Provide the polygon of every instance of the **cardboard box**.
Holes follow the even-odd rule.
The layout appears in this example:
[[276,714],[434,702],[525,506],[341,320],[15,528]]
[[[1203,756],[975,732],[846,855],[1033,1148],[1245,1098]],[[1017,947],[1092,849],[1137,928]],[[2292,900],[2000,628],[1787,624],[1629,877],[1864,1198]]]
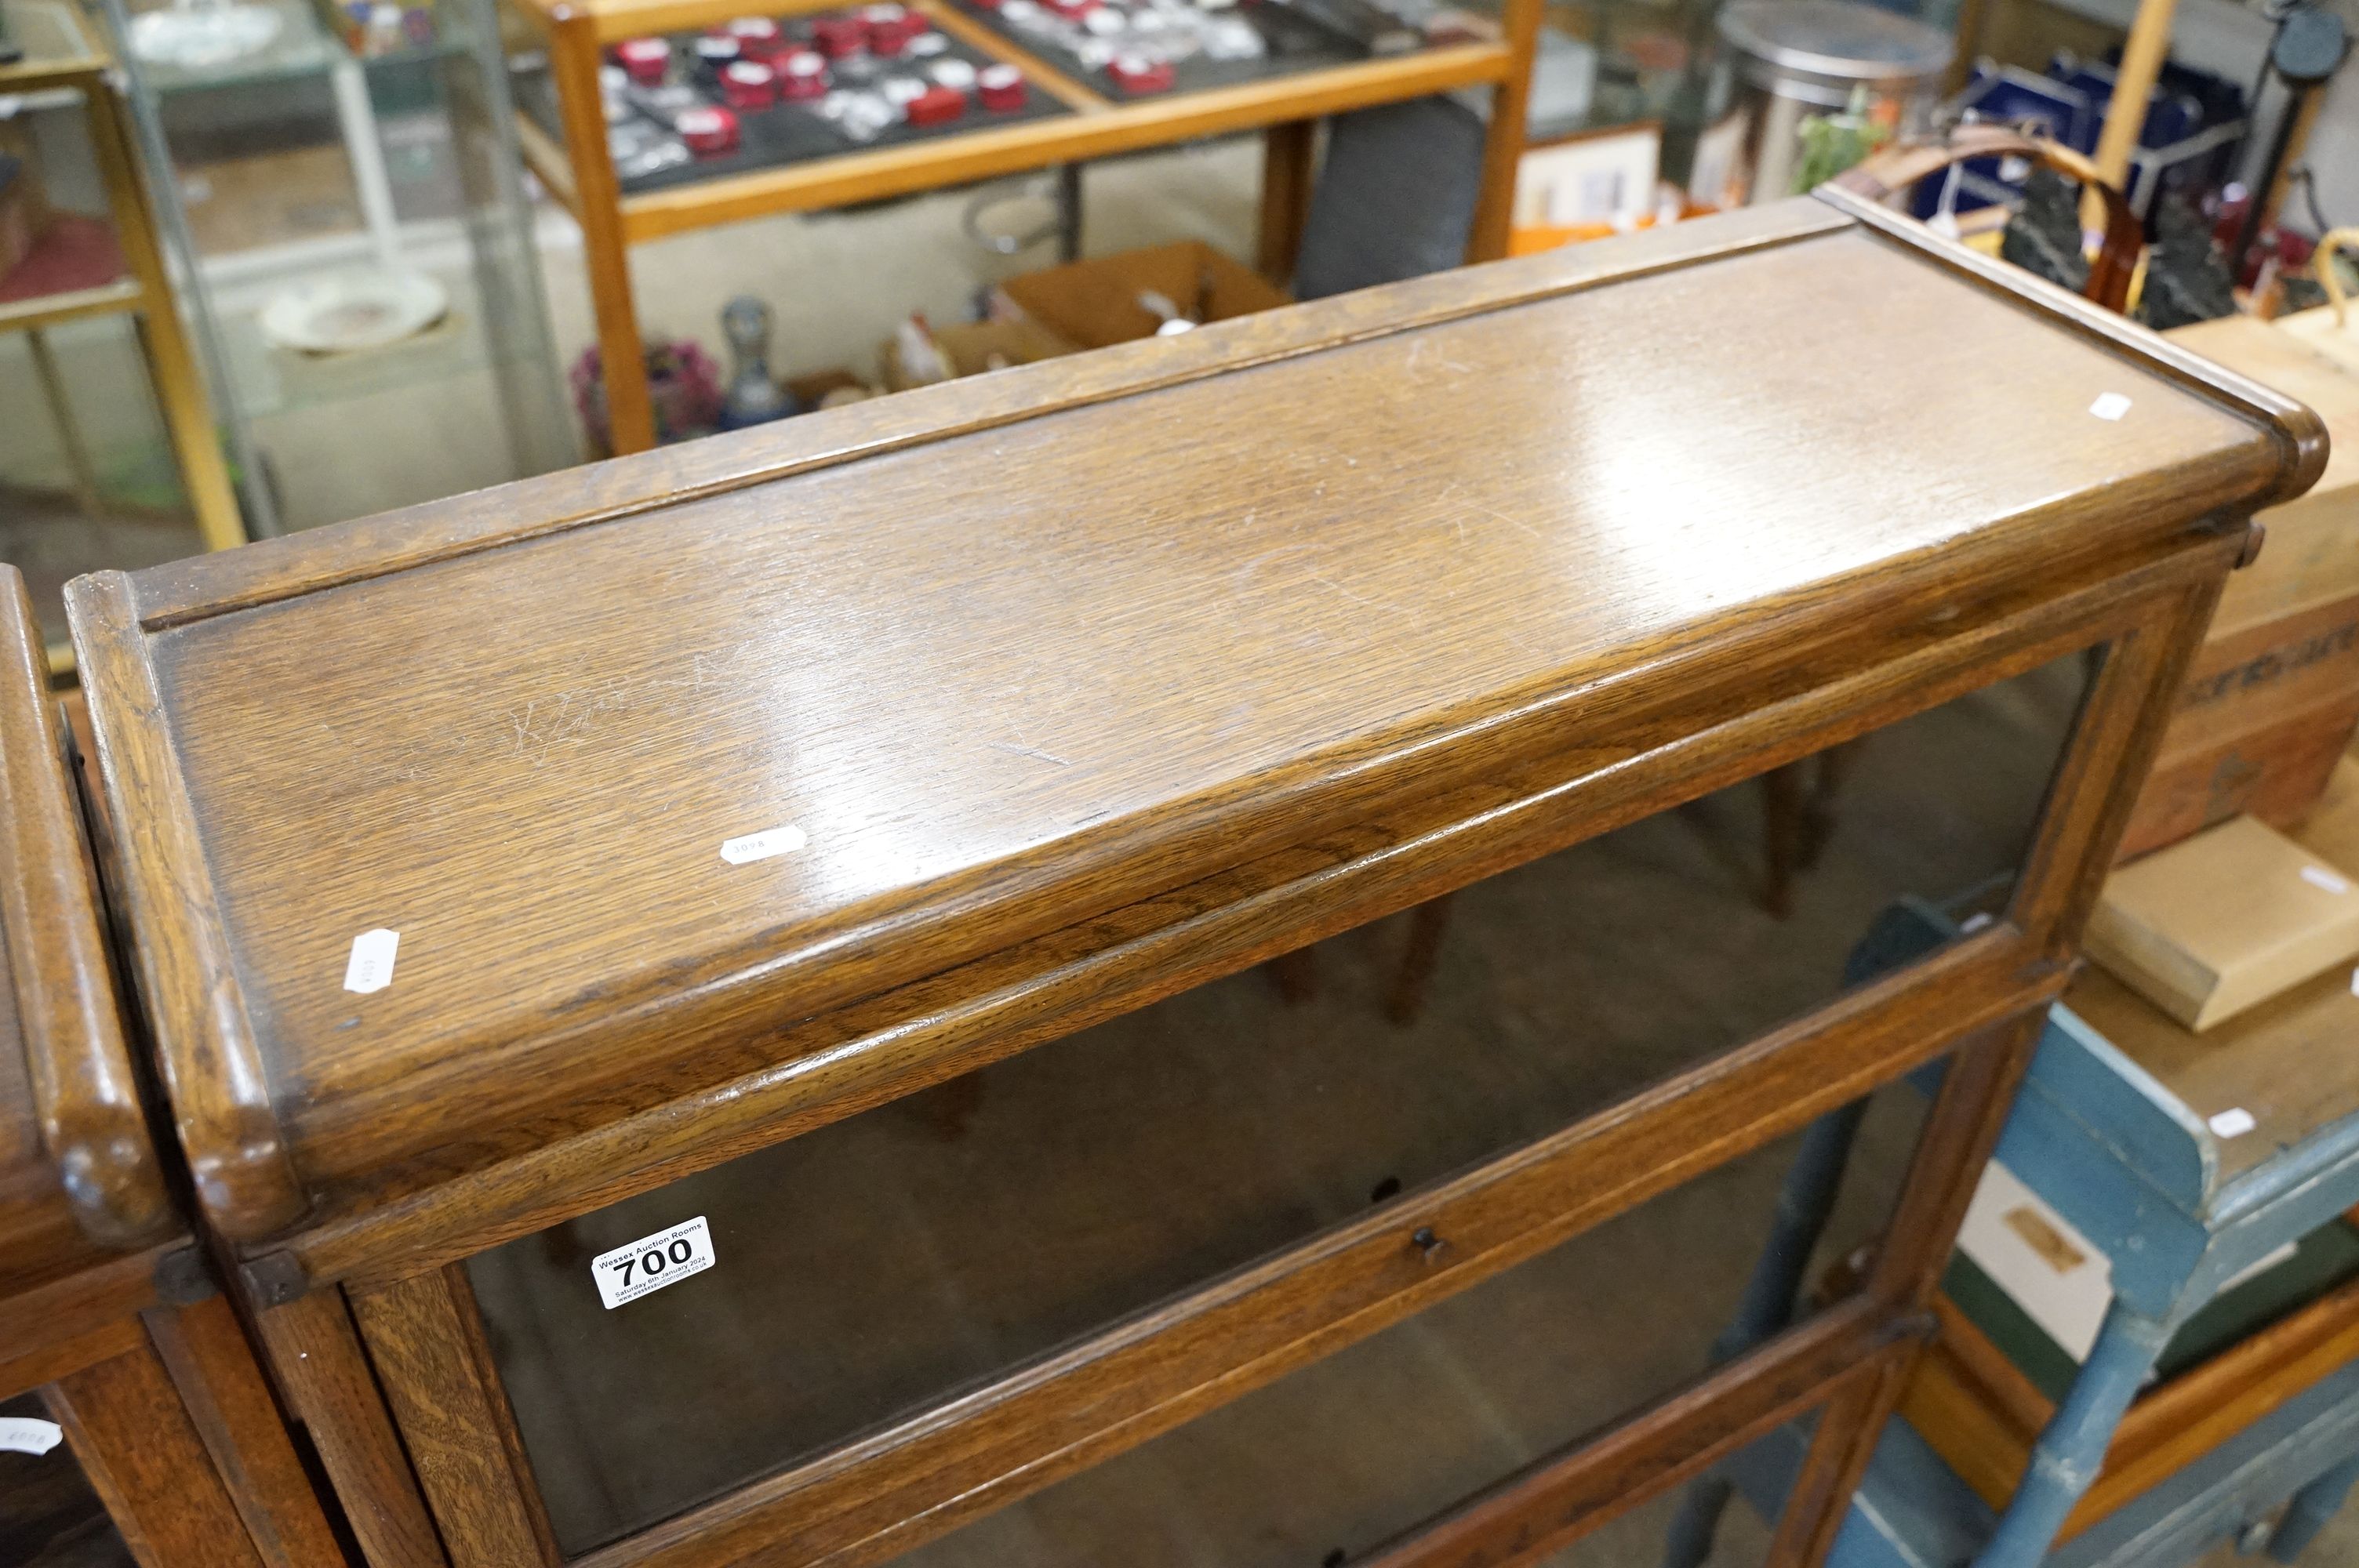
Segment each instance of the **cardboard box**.
[[2359,372],[2359,311],[2354,311],[2339,324],[2332,306],[2323,306],[2277,318],[2270,325],[2353,372]]
[[2115,871],[2107,881],[2085,938],[2089,956],[2190,1030],[2203,1031],[2359,953],[2359,889],[2345,874],[2282,834],[2250,817],[2237,817]]
[[2359,695],[2359,375],[2279,325],[2241,316],[2192,325],[2169,334],[2176,343],[2309,404],[2324,419],[2334,445],[2319,485],[2293,502],[2258,514],[2267,540],[2256,562],[2230,576],[2122,845],[2123,857],[2144,853],[2244,810],[2280,827],[2302,820],[2351,732]]
[[1154,337],[1162,319],[1137,302],[1145,290],[1162,294],[1184,315],[1201,322],[1230,319],[1291,303],[1285,291],[1205,243],[1191,241],[1082,261],[1012,277],[998,287],[999,297],[1015,311],[1082,349]]
[[[1073,352],[1076,345],[1034,322],[1023,320],[996,320],[978,323],[933,327],[931,334],[951,368],[953,379]],[[888,391],[904,391],[922,383],[912,382],[902,373],[897,344],[889,339],[879,349],[879,362],[885,385]]]
[[[2158,761],[2141,790],[2117,853],[2125,860],[2169,845],[2237,815],[2249,815],[2280,830],[2290,830],[2310,818],[2359,726],[2359,694],[2345,694],[2286,715],[2275,724],[2196,752]],[[2359,854],[2348,860],[2328,854],[2331,864],[2359,866]]]
[[2217,619],[2190,663],[2164,744],[2163,756],[2177,758],[2277,724],[2291,714],[2359,692],[2359,591],[2295,607],[2289,612],[2255,623],[2223,627]]
[[2257,514],[2267,534],[2264,548],[2253,565],[2230,576],[2212,621],[2213,635],[2234,633],[2328,600],[2359,595],[2359,364],[2343,366],[2279,324],[2235,316],[2180,329],[2167,334],[2174,343],[2309,405],[2323,420],[2332,440],[2328,464],[2318,483],[2296,500]]

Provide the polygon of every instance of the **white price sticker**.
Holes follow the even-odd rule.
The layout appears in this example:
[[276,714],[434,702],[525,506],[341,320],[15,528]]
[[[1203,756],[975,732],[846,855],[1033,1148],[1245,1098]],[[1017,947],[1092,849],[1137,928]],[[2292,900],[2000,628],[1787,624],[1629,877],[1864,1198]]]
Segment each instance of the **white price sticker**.
[[2208,1127],[2216,1137],[2226,1139],[2239,1137],[2253,1130],[2258,1123],[2250,1112],[2242,1108],[2234,1108],[2215,1114],[2208,1119]]
[[715,1260],[707,1218],[701,1216],[593,1258],[591,1267],[603,1303],[609,1311],[714,1266]]
[[788,823],[756,833],[725,840],[721,847],[721,857],[734,866],[763,860],[800,849],[807,842],[807,835],[799,827]]
[[47,1454],[57,1446],[62,1438],[62,1429],[59,1424],[46,1420],[26,1417],[0,1417],[0,1451],[13,1451],[37,1455]]
[[391,982],[400,933],[378,927],[363,933],[353,939],[343,984],[346,990],[365,994],[382,990]]
[[2108,421],[2120,421],[2132,406],[2131,398],[2116,392],[2107,392],[2099,395],[2091,406],[2089,412],[2098,418]]

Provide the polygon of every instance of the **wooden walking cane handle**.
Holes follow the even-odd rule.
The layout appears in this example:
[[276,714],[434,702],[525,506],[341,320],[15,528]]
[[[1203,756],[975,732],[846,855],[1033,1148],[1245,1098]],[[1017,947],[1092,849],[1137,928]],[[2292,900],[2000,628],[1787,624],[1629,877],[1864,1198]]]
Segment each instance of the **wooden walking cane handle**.
[[2144,243],[2144,229],[2124,194],[2099,175],[2093,161],[2072,148],[2000,125],[1970,124],[1956,128],[1944,141],[1897,146],[1877,153],[1830,182],[1872,200],[1884,201],[1930,175],[1973,158],[2012,156],[2025,157],[2075,180],[2098,194],[2105,211],[2105,235],[2083,291],[2085,298],[2118,313],[2125,309],[2136,261]]

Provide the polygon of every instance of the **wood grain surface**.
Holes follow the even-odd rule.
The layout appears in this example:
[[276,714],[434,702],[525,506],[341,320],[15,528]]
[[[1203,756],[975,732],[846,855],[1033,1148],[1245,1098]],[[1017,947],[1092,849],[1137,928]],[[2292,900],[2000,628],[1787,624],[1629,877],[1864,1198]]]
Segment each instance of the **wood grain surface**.
[[[383,1283],[763,1146],[1470,882],[2104,640],[2131,636],[2190,575],[2215,576],[2234,541],[2220,541],[2129,568],[2059,577],[1993,602],[1948,607],[1919,624],[1874,639],[1873,657],[1845,647],[1687,693],[1668,713],[1619,712],[1610,733],[1288,849],[695,1063],[696,1072],[647,1070],[599,1102],[610,1120],[580,1133],[519,1114],[490,1138],[439,1149],[350,1199],[332,1194],[288,1252],[310,1278]],[[2038,854],[2070,862],[2085,849],[2085,822]]]
[[14,568],[0,564],[0,1232],[11,1257],[6,1290],[29,1285],[106,1250],[133,1249],[159,1239],[175,1227],[124,1034],[75,785],[67,770],[65,732],[49,687],[43,649],[22,579]]
[[[197,827],[167,733],[151,725],[124,724],[122,708],[153,713],[161,709],[147,649],[137,638],[100,633],[80,667],[108,795],[113,838],[150,1022],[157,1033],[158,1064],[169,1088],[179,1142],[202,1207],[231,1232],[285,1223],[301,1214],[305,1202],[287,1155],[234,958],[213,917],[212,887]],[[102,573],[73,583],[85,623],[94,629],[128,626],[131,614],[127,579]],[[174,869],[162,881],[141,872],[166,863]],[[160,941],[151,935],[168,930],[179,939]]]
[[422,1484],[446,1534],[466,1545],[462,1562],[517,1567],[560,1561],[521,1458],[505,1403],[480,1346],[480,1328],[463,1281],[451,1270],[419,1275],[378,1292],[356,1296],[352,1303]]
[[140,1568],[266,1568],[160,1359],[145,1347],[78,1371],[47,1387],[44,1400]]
[[[662,454],[572,482],[608,494],[602,525],[532,509],[549,490],[312,536],[245,565],[82,580],[73,602],[109,794],[127,821],[127,878],[182,1131],[216,1222],[241,1240],[282,1230],[324,1186],[366,1190],[374,1171],[638,1075],[1023,942],[1611,726],[1616,717],[1899,611],[2166,541],[2209,514],[2268,500],[2315,467],[2306,427],[2267,393],[2212,393],[2158,341],[2129,352],[2107,331],[1878,233],[1837,225],[1807,212],[1680,226],[1678,246],[1456,280],[1192,333],[1179,361],[1114,351],[908,411],[810,419],[743,448],[731,479],[700,487]],[[403,933],[393,984],[360,996],[341,984],[353,938],[378,925]],[[794,851],[733,865],[725,842],[785,827],[802,836]],[[2021,374],[1995,390],[1971,367],[1997,341]],[[2088,412],[2109,391],[2132,399],[2120,421]]]
[[142,1317],[149,1344],[165,1367],[178,1395],[266,1568],[330,1568],[343,1562],[343,1552],[332,1531],[236,1311],[227,1297],[216,1294],[187,1307],[149,1309]]
[[330,1289],[256,1314],[255,1330],[293,1416],[307,1428],[370,1568],[446,1568],[448,1560],[407,1454],[353,1326],[342,1292]]

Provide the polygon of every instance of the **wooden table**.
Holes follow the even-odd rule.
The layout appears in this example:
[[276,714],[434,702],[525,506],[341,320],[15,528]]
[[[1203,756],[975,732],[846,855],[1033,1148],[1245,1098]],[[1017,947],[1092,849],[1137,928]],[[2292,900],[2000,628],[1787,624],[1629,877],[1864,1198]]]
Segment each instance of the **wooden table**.
[[342,1560],[230,1303],[178,1209],[142,1107],[136,1033],[119,1013],[69,741],[52,697],[24,585],[13,568],[0,567],[0,1403],[10,1416],[61,1426],[64,1444],[43,1454],[0,1450],[0,1540],[37,1556],[55,1528],[108,1529],[143,1568],[328,1568]]
[[[633,243],[772,214],[843,206],[1245,130],[1266,133],[1258,267],[1282,287],[1289,282],[1310,200],[1318,120],[1335,114],[1471,87],[1491,87],[1493,96],[1468,261],[1505,256],[1542,0],[1506,0],[1499,41],[1429,47],[1408,54],[1285,74],[1248,83],[1116,103],[959,12],[951,0],[914,0],[911,6],[952,38],[1021,69],[1033,87],[1071,110],[1062,115],[784,165],[627,196],[619,188],[608,145],[597,73],[609,47],[628,38],[708,27],[746,13],[744,0],[516,0],[514,12],[546,39],[562,122],[562,147],[527,119],[520,140],[527,163],[582,225],[614,451],[639,452],[657,444],[628,257]],[[823,0],[795,0],[766,13],[790,16],[834,8]]]
[[[2144,1532],[2203,1499],[2202,1488],[2179,1479],[2359,1354],[2359,1287],[2347,1282],[2248,1339],[2156,1384],[2149,1376],[2177,1333],[2224,1290],[2359,1202],[2359,1081],[2334,1048],[2359,1022],[2350,971],[2338,968],[2211,1032],[2191,1034],[2101,969],[2084,970],[2051,1013],[1995,1153],[2001,1165],[2053,1209],[2107,1273],[2111,1304],[2062,1400],[2052,1401],[1946,1298],[1939,1343],[1919,1367],[1831,1562],[1839,1568],[1881,1568],[1970,1560],[1982,1568],[2024,1568],[2048,1561],[2162,1563]],[[2347,764],[2301,841],[2336,865],[2359,852],[2359,765]],[[2254,1518],[2313,1479],[2321,1486],[2301,1509],[2305,1542],[2350,1487],[2346,1444],[2309,1468],[2271,1466],[2292,1480],[2253,1509]],[[1896,962],[1955,929],[1945,914],[1898,911],[1878,932],[1875,963]],[[1790,1439],[1732,1465],[1750,1494],[1773,1500]],[[2135,1519],[2086,1547],[2072,1545],[2118,1512]],[[1808,1254],[1811,1237],[1781,1238],[1783,1254]],[[2211,1522],[2228,1516],[2209,1505],[2193,1510]],[[2280,1561],[2299,1551],[2289,1532]]]
[[[1817,1560],[1897,1393],[1956,1226],[2222,580],[2247,546],[2246,515],[2310,484],[2324,458],[2309,412],[1838,190],[1645,234],[1346,296],[943,385],[142,573],[82,579],[71,605],[111,808],[127,827],[114,873],[200,1202],[251,1294],[275,1366],[376,1566],[877,1562],[1109,1458],[1450,1298],[1936,1058],[1951,1067],[1863,1288],[1780,1338],[1450,1507],[1370,1557],[1389,1563],[1523,1561],[1599,1526],[1796,1414],[1821,1418],[1773,1562]],[[1335,1211],[1277,1195],[1190,1249],[1156,1203],[1093,1238],[1051,1234],[1027,1164],[1119,1117],[1122,1078],[936,1198],[996,1184],[1016,1217],[951,1235],[975,1281],[1018,1250],[1089,1286],[971,1355],[970,1320],[879,1271],[914,1232],[870,1198],[796,1202],[842,1185],[835,1151],[931,1085],[1105,1072],[1076,1031],[2019,676],[2086,680],[2030,771],[1998,919],[1920,962],[1825,1000],[1669,1044],[1654,1079],[1451,1110],[1469,1078],[1436,1063],[1386,1099],[1413,1117],[1390,1183]],[[558,1478],[613,1435],[626,1481],[662,1466],[679,1478],[596,1519]],[[641,1374],[586,1404],[516,1375],[538,1311],[567,1375]],[[1158,1129],[1080,1173],[1112,1193]],[[1228,1068],[1259,1086],[1286,1055],[1244,1041]],[[1277,1088],[1241,1097],[1256,1118],[1319,1114]]]

